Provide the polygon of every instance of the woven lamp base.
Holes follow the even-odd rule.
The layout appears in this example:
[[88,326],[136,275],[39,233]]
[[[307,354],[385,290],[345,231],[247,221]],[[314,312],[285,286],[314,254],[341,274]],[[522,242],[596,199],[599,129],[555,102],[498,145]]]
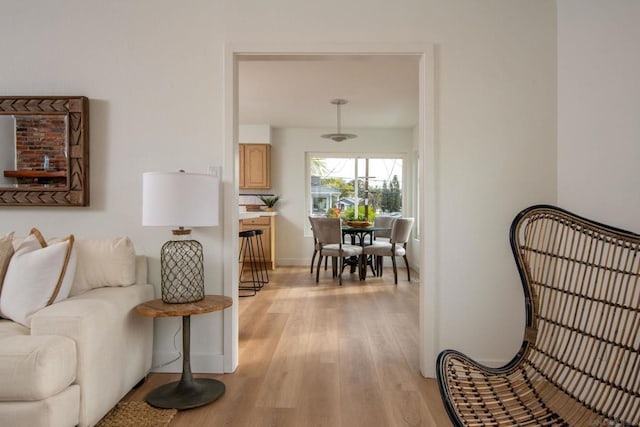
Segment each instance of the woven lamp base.
[[198,301],[203,299],[205,294],[204,287],[204,278],[203,255],[202,245],[198,241],[192,240],[169,240],[161,247],[161,296],[163,301],[167,303],[186,303]]

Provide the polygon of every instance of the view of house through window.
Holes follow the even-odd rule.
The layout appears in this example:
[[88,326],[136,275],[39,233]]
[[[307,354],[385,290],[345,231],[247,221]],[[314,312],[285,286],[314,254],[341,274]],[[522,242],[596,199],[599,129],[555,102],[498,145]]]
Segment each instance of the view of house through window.
[[366,217],[365,211],[371,219],[373,215],[381,215],[402,216],[403,202],[403,158],[343,157],[323,157],[319,155],[309,155],[310,187],[310,214],[316,216],[321,216]]

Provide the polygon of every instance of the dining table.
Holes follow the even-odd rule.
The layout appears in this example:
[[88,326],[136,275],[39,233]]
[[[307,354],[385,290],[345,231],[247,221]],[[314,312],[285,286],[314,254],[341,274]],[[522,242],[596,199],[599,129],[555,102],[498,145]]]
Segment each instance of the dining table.
[[[341,228],[343,237],[349,236],[351,245],[360,245],[363,249],[367,244],[367,239],[369,242],[368,244],[373,244],[373,236],[375,232],[385,231],[389,231],[390,227],[378,227],[374,226],[364,227],[355,227],[347,225],[343,225]],[[345,260],[345,264],[350,266],[350,272],[354,273],[357,268],[359,271],[359,280],[366,280],[366,267],[370,266],[375,275],[375,273],[373,260],[357,257],[351,257]]]

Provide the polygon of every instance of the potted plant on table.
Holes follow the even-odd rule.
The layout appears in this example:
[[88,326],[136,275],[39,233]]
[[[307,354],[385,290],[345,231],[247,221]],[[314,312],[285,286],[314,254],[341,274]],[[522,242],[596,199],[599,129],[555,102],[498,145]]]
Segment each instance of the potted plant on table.
[[347,225],[358,228],[363,228],[368,227],[372,225],[375,218],[375,211],[369,207],[368,211],[368,215],[365,216],[365,206],[359,206],[357,215],[355,212],[355,209],[352,207],[347,208],[344,213],[343,217]]
[[276,196],[258,196],[259,199],[264,203],[266,207],[265,210],[268,211],[273,211],[275,206],[278,202],[280,200],[280,196],[278,195],[274,195]]

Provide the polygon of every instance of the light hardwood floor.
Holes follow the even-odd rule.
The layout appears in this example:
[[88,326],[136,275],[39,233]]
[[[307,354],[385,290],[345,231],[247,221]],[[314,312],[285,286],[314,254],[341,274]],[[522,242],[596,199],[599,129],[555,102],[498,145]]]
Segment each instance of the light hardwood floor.
[[[195,374],[195,377],[217,378],[226,384],[226,393],[217,401],[204,407],[178,412],[170,427],[213,426],[327,426],[336,427],[368,426],[450,426],[435,380],[421,377],[418,365],[418,282],[407,283],[405,269],[399,269],[399,285],[394,286],[392,269],[386,269],[382,278],[368,276],[363,283],[345,270],[342,288],[331,276],[330,270],[321,272],[320,283],[316,284],[307,267],[280,267],[271,273],[271,282],[254,297],[240,298],[240,364],[235,373],[220,375]],[[149,391],[162,384],[179,378],[179,374],[151,374],[145,384],[127,395],[124,400],[142,400]]]

